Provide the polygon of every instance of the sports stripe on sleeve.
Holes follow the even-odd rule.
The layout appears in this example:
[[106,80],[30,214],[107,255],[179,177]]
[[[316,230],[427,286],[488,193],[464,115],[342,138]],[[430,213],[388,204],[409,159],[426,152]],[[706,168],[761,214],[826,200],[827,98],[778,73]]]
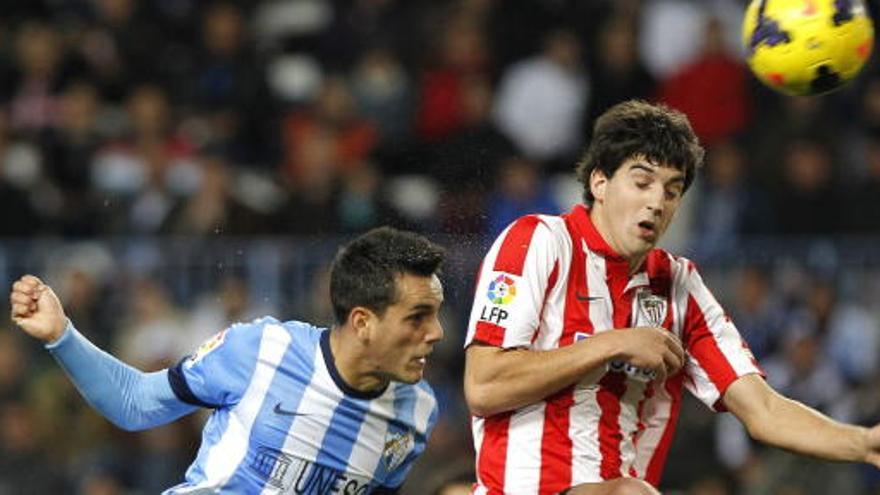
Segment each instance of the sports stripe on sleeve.
[[527,216],[519,219],[508,229],[494,263],[494,270],[508,273],[516,275],[522,275],[525,262],[534,232],[541,220],[536,216]]
[[188,404],[202,407],[210,409],[215,409],[220,407],[220,405],[206,402],[198,398],[192,391],[186,381],[182,368],[188,357],[184,357],[176,365],[168,370],[168,381],[170,386],[177,397],[182,401]]
[[475,342],[506,348],[528,346],[534,337],[537,329],[544,299],[554,279],[552,269],[555,264],[555,253],[552,233],[540,216],[532,215],[520,218],[508,227],[496,240],[483,261],[478,278],[465,347]]
[[688,356],[686,371],[692,379],[685,382],[690,391],[705,404],[716,410],[724,410],[720,400],[727,389],[735,380],[742,376],[755,373],[763,375],[762,371],[757,365],[752,354],[744,342],[735,326],[703,282],[696,269],[691,264],[687,277],[686,284],[688,295],[683,337]]

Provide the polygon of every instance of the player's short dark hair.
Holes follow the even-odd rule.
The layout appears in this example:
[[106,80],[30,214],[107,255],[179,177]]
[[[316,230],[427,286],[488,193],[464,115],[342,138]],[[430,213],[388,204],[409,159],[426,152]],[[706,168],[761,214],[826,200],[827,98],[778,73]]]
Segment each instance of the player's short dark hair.
[[331,267],[330,282],[330,295],[336,322],[341,325],[345,323],[352,309],[359,306],[368,308],[381,316],[388,307],[398,300],[396,288],[396,277],[407,274],[427,277],[437,273],[445,256],[445,249],[420,235],[387,227],[380,227],[367,232],[340,249]]
[[687,118],[683,113],[660,104],[653,104],[639,100],[630,100],[611,107],[596,119],[592,140],[577,166],[576,172],[578,180],[585,186],[584,200],[587,205],[592,205],[594,198],[590,189],[590,176],[594,170],[601,170],[609,179],[627,159],[641,156],[658,165],[674,167],[684,173],[684,191],[693,183],[697,167],[701,167],[705,153]]

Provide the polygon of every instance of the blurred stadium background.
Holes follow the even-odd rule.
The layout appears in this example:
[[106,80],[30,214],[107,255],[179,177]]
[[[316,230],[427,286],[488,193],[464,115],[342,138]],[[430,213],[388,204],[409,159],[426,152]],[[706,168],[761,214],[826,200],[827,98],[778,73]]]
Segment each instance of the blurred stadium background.
[[[442,421],[406,486],[405,494],[432,494],[443,479],[466,474],[473,464],[468,415],[460,392],[463,338],[475,270],[486,245],[510,220],[526,212],[564,212],[581,197],[570,172],[597,113],[626,98],[658,99],[686,112],[709,151],[708,160],[665,245],[696,260],[778,389],[839,419],[868,423],[880,421],[880,295],[880,68],[874,59],[854,85],[817,100],[782,98],[763,88],[746,72],[738,42],[743,0],[280,0],[211,2],[195,0],[3,0],[0,20],[0,279],[5,287],[25,271],[40,274],[56,287],[76,325],[95,342],[145,370],[171,365],[227,323],[268,313],[329,323],[326,268],[339,242],[368,228],[387,223],[424,232],[452,250],[446,273],[446,340],[434,355],[429,378],[442,401]],[[0,328],[0,494],[149,494],[178,483],[197,446],[202,416],[138,434],[120,432],[92,413],[45,352],[6,322]],[[871,469],[798,459],[751,444],[734,421],[690,401],[685,404],[664,482],[665,494],[880,494],[880,473]]]

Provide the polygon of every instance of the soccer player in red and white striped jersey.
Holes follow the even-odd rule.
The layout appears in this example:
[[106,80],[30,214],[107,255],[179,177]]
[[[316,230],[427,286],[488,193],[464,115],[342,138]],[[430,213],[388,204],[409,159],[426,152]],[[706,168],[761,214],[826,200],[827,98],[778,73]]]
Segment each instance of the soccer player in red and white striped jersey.
[[601,495],[656,494],[672,438],[684,388],[713,409],[735,413],[755,439],[793,451],[834,460],[866,461],[880,466],[880,426],[869,429],[838,423],[799,403],[780,396],[767,385],[751,352],[690,261],[654,247],[669,225],[704,155],[686,117],[678,111],[632,100],[613,107],[596,121],[592,142],[576,172],[585,187],[585,203],[560,216],[533,215],[520,218],[502,232],[486,256],[480,271],[466,342],[465,395],[472,412],[478,478],[473,492],[478,495]]

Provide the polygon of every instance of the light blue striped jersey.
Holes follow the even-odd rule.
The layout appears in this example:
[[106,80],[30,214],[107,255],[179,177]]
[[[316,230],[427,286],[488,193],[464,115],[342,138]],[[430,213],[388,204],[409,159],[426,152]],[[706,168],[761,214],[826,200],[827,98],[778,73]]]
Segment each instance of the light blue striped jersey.
[[349,387],[339,375],[328,344],[330,332],[299,321],[281,322],[268,316],[248,324],[236,324],[218,334],[168,372],[171,386],[182,401],[215,409],[203,430],[202,443],[194,462],[187,471],[185,483],[166,490],[167,494],[211,493],[323,495],[380,493],[400,486],[414,459],[424,450],[426,441],[438,417],[437,403],[432,390],[424,380],[414,385],[395,382],[374,394],[364,394]]

